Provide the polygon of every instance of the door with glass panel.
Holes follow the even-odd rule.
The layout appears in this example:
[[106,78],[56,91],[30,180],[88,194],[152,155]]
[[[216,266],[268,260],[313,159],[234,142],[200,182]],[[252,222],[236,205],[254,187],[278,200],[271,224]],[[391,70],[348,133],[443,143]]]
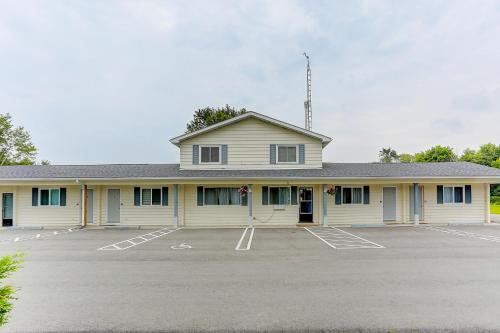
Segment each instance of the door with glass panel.
[[3,193],[2,196],[2,226],[4,227],[13,225],[13,193]]
[[299,222],[313,222],[313,189],[308,187],[300,187],[299,190]]

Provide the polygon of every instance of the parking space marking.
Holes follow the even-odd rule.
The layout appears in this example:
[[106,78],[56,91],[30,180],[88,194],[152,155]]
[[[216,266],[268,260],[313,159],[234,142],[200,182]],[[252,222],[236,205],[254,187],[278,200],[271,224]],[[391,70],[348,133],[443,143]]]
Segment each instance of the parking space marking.
[[44,233],[41,233],[34,235],[23,237],[17,237],[9,239],[0,240],[0,245],[1,243],[16,242],[20,242],[32,240],[39,240],[50,237],[52,236],[65,234],[78,231],[85,231],[82,227],[78,226],[78,227],[71,228]]
[[469,232],[443,227],[435,226],[425,226],[424,229],[447,233],[463,237],[471,238],[476,239],[483,240],[500,243],[500,237],[488,235]]
[[347,232],[342,230],[335,227],[322,227],[308,228],[304,228],[310,233],[322,241],[326,244],[334,249],[354,249],[377,248],[386,248],[379,244],[370,241],[353,234]]
[[[245,251],[250,250],[252,241],[254,234],[255,228],[251,227],[249,228],[245,228],[245,229],[235,249],[235,250],[240,251],[240,250]],[[248,240],[247,245],[245,248],[241,248],[241,246],[249,229],[251,230],[249,236]]]
[[181,229],[183,229],[182,227],[174,229],[169,229],[171,228],[167,227],[145,234],[141,235],[122,241],[105,246],[98,249],[99,250],[125,250],[152,240],[169,234]]

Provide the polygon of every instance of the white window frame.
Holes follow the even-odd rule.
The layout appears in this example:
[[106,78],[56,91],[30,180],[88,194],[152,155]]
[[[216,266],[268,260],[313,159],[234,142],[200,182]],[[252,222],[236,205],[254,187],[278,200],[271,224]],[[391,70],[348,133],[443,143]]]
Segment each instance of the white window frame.
[[[291,186],[282,186],[276,185],[278,186],[268,186],[268,205],[272,205],[278,207],[279,209],[279,206],[284,206],[291,205]],[[289,198],[288,203],[279,204],[275,204],[271,202],[271,188],[288,188],[289,190]]]
[[[163,200],[163,192],[161,186],[160,188],[156,187],[140,187],[140,206],[149,207],[157,207],[162,206]],[[153,205],[152,201],[152,197],[153,189],[158,190],[159,188],[160,192],[160,203],[157,205]],[[143,190],[150,190],[151,192],[151,200],[150,204],[143,204]]]
[[[363,185],[357,186],[352,185],[350,186],[341,186],[341,204],[344,205],[361,205],[363,204],[364,196],[364,187]],[[353,190],[354,188],[358,188],[361,189],[361,202],[359,203],[354,203],[352,199],[353,199]],[[350,188],[351,190],[351,203],[344,203],[344,189],[346,188]]]
[[[39,188],[38,199],[38,206],[41,207],[60,207],[61,199],[61,188]],[[51,202],[51,191],[53,190],[58,190],[59,192],[59,200],[57,205],[53,205]],[[47,205],[43,205],[41,204],[42,200],[42,198],[41,194],[42,190],[48,190],[49,192],[49,204]]]
[[[215,165],[223,163],[222,162],[222,145],[200,145],[199,148],[199,163],[202,164],[215,164]],[[219,149],[219,161],[217,162],[203,162],[202,159],[202,148],[215,148],[213,147],[218,147]],[[210,151],[210,155],[211,157],[211,153]]]
[[210,206],[225,207],[238,206],[242,206],[243,194],[239,192],[240,202],[239,204],[230,204],[226,205],[218,204],[207,204],[206,201],[206,197],[205,193],[206,189],[216,189],[223,188],[234,189],[238,190],[239,189],[238,187],[224,186],[206,186],[208,187],[203,187],[203,206]]
[[[279,164],[298,164],[299,160],[299,145],[287,144],[280,144],[276,145],[276,163]],[[290,161],[280,162],[279,159],[279,149],[280,147],[284,147],[288,148],[291,147],[295,147],[296,151],[296,157],[295,161]]]
[[[443,204],[448,205],[461,205],[465,204],[465,185],[443,185]],[[445,188],[452,188],[453,198],[453,202],[445,202]],[[455,188],[462,188],[462,202],[455,202]]]

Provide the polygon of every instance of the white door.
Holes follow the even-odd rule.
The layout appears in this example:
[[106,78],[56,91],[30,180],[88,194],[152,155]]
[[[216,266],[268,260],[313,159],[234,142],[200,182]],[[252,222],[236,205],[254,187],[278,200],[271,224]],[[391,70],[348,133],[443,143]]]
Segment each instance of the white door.
[[119,223],[120,221],[120,190],[118,189],[108,189],[107,201],[107,223]]
[[386,221],[395,221],[396,219],[396,187],[384,187],[383,190],[383,220]]
[[94,197],[94,193],[93,189],[87,189],[87,223],[93,223],[93,215]]

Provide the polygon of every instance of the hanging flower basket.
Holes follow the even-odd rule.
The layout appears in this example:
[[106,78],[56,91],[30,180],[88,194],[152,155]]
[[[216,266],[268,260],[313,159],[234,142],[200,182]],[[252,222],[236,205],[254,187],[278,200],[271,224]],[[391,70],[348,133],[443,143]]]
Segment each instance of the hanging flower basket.
[[242,185],[238,190],[238,192],[242,195],[246,195],[248,192],[248,187],[246,185]]
[[334,196],[336,191],[335,192],[335,188],[333,186],[329,186],[327,190],[326,191],[327,194],[331,196]]

